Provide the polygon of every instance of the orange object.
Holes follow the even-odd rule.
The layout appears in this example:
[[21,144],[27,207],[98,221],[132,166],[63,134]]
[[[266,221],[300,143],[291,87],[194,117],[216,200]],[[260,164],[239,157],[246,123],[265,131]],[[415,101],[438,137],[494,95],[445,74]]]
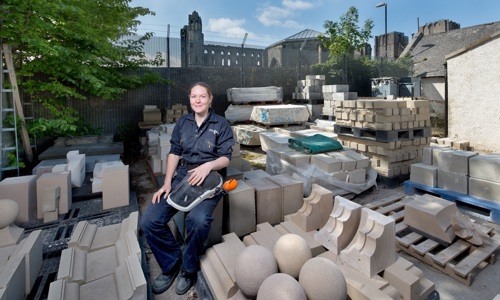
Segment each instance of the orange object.
[[225,181],[223,184],[223,190],[225,190],[227,192],[231,191],[237,188],[238,185],[237,180],[233,179],[232,179]]

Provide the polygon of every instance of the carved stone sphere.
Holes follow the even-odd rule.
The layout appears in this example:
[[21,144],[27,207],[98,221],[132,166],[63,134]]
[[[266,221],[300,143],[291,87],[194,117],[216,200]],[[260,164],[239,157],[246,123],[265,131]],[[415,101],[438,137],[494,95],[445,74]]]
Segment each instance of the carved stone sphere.
[[263,246],[257,245],[251,245],[246,247],[238,257],[235,264],[235,278],[238,286],[244,295],[251,299],[255,299],[260,286],[266,278],[278,272],[278,267],[272,252]]
[[328,259],[323,257],[314,257],[306,262],[301,269],[299,277],[299,282],[303,288],[309,300],[320,300],[324,299],[333,300],[343,300],[347,298],[347,288],[345,279],[339,267],[335,263]]
[[291,276],[287,274],[281,273],[277,273],[268,277],[261,285],[258,292],[257,300],[286,300],[290,299],[297,300],[307,300],[307,298],[304,290],[296,279]]
[[298,235],[294,234],[285,234],[279,238],[275,244],[273,251],[274,256],[278,264],[279,272],[288,274],[297,280],[301,269],[305,262],[312,258],[312,253],[306,241]]
[[20,212],[19,204],[15,201],[10,199],[0,199],[0,229],[2,229],[12,224],[17,218]]

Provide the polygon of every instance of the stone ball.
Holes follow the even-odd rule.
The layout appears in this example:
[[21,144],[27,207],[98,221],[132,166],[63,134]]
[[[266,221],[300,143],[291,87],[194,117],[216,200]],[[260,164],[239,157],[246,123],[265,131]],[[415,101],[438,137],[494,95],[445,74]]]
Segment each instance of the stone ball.
[[278,266],[271,250],[259,245],[250,245],[244,249],[236,259],[235,268],[235,278],[238,286],[244,295],[252,299],[255,299],[260,286],[266,278],[278,272]]
[[309,300],[343,300],[347,298],[347,288],[345,279],[339,267],[335,263],[328,259],[323,257],[314,257],[306,262],[301,269],[299,277],[299,282],[303,288]]
[[294,234],[285,234],[277,240],[274,246],[273,253],[278,265],[279,270],[281,273],[285,273],[296,279],[298,279],[301,268],[305,262],[312,258],[312,253],[306,241],[298,235]]
[[19,204],[15,201],[10,199],[0,199],[0,229],[2,229],[14,223],[18,216],[20,212]]
[[287,274],[283,273],[277,273],[270,276],[264,280],[260,287],[258,291],[257,300],[307,300],[306,294],[304,290],[297,280],[291,276]]

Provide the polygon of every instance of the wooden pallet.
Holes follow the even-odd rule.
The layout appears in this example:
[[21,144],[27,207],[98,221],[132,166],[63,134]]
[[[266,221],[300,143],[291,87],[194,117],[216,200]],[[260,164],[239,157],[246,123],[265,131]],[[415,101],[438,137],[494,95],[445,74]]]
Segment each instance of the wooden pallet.
[[398,251],[402,251],[412,256],[437,269],[455,279],[467,285],[471,285],[473,277],[481,270],[488,265],[495,263],[495,252],[500,246],[500,241],[493,237],[494,233],[493,228],[485,225],[476,223],[480,230],[487,234],[490,237],[479,247],[474,245],[462,239],[458,239],[448,246],[444,246],[435,241],[424,236],[414,231],[403,222],[404,216],[404,205],[415,198],[399,194],[368,204],[364,206],[380,213],[395,219],[396,225],[396,246]]
[[367,128],[361,128],[349,126],[345,126],[336,124],[334,126],[335,131],[338,135],[342,135],[364,139],[375,141],[386,142],[398,141],[405,140],[410,140],[418,138],[430,137],[432,132],[431,127],[425,127],[408,129],[392,130],[383,130]]

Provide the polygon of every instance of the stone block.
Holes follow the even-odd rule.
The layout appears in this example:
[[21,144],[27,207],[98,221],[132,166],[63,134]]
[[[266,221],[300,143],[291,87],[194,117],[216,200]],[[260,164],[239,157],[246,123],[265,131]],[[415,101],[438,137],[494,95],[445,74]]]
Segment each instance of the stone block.
[[451,223],[452,217],[456,215],[458,210],[456,204],[453,202],[436,197],[425,193],[424,195],[415,197],[415,199],[405,204],[404,214],[404,223],[431,238],[441,243],[451,243],[456,236]]
[[61,256],[57,275],[57,279],[63,279],[80,284],[84,284],[86,281],[86,275],[87,253],[84,251],[77,248],[70,247],[65,249],[61,252]]
[[363,169],[357,169],[349,171],[348,170],[346,180],[348,183],[357,184],[364,184],[366,181],[366,169],[362,168]]
[[356,161],[356,169],[360,169],[367,168],[370,166],[370,159],[364,155],[352,150],[344,150],[343,153]]
[[285,215],[291,214],[296,212],[300,209],[303,204],[303,193],[304,195],[303,186],[303,182],[299,181],[295,179],[291,176],[287,174],[277,174],[269,177],[269,179],[280,186],[281,186],[283,196],[282,201],[282,206],[283,210],[282,212],[281,221],[283,221]]
[[310,115],[306,107],[302,105],[293,105],[290,104],[286,105],[275,105],[255,106],[252,111],[250,119],[258,123],[269,125],[285,124],[304,123],[308,121]]
[[19,243],[16,249],[11,256],[18,256],[24,258],[25,274],[24,285],[25,291],[25,295],[28,295],[31,291],[33,287],[41,269],[42,265],[42,237],[41,230],[37,230],[32,232],[24,239]]
[[333,173],[338,172],[342,170],[342,162],[338,159],[333,157],[326,154],[320,153],[322,154],[316,154],[311,156],[311,164],[315,165],[316,166],[320,169],[327,173]]
[[45,223],[57,221],[59,216],[59,210],[57,209],[53,211],[43,212],[43,222]]
[[260,142],[262,150],[266,152],[270,149],[273,148],[288,146],[288,141],[290,138],[290,136],[284,135],[277,132],[269,131],[264,131],[266,132],[261,132],[259,136],[260,138]]
[[210,290],[215,299],[229,299],[235,295],[239,289],[236,284],[235,271],[234,271],[237,258],[241,252],[245,249],[245,245],[240,240],[234,233],[230,233],[223,236],[222,238],[223,242],[219,244],[215,245],[211,248],[207,249],[206,254],[201,258],[200,263],[201,269],[207,281]]
[[296,213],[291,215],[290,220],[296,224],[306,232],[317,230],[325,225],[333,208],[333,193],[329,190],[317,184],[313,184],[311,192],[309,196],[303,199],[303,205]]
[[123,162],[118,160],[119,161],[114,161],[96,162],[96,163],[94,167],[93,174],[93,178],[102,178],[103,172],[106,168],[117,167],[124,166],[124,164]]
[[242,180],[238,180],[238,185],[236,189],[228,193],[224,198],[224,208],[225,214],[223,228],[223,232],[233,233],[240,237],[241,237],[255,231],[256,225],[256,212],[255,189],[244,181]]
[[251,146],[255,146],[260,145],[260,133],[267,130],[264,128],[252,125],[236,125],[231,127],[232,129],[235,141],[243,145]]
[[350,171],[356,169],[356,160],[350,157],[344,153],[342,152],[327,152],[326,154],[342,162],[342,171]]
[[237,180],[242,180],[243,178],[243,172],[233,167],[227,167],[227,171],[226,180],[232,179]]
[[402,258],[398,258],[394,264],[385,269],[383,277],[386,280],[399,292],[403,299],[427,299],[430,294],[435,288],[434,283],[424,277],[424,273],[410,262]]
[[106,209],[130,205],[129,204],[130,200],[129,183],[129,168],[128,164],[123,166],[119,167],[104,168],[102,177],[103,181],[103,209]]
[[500,203],[500,182],[498,182],[471,177],[469,179],[469,195],[478,198],[492,201]]
[[[163,162],[158,154],[154,154],[152,155],[151,155],[148,161],[152,171],[155,174],[161,173],[162,171],[162,163],[164,163],[164,160]],[[93,192],[96,192],[94,190],[93,188]]]
[[410,181],[432,187],[437,187],[438,173],[438,167],[436,166],[423,163],[417,163],[411,165]]
[[256,215],[256,220],[257,224],[267,222],[271,224],[276,224],[281,222],[283,194],[282,188],[277,184],[273,182],[268,178],[258,178],[249,180],[245,182],[255,189]]
[[91,248],[98,226],[94,224],[91,224],[87,221],[80,221],[75,228],[68,242],[68,247],[77,248],[81,249],[84,251],[88,252]]
[[469,176],[452,172],[448,172],[440,169],[438,169],[438,187],[448,190],[464,194],[468,194],[468,180]]
[[206,241],[205,242],[205,246],[206,248],[221,242],[223,231],[224,202],[219,200],[218,204],[214,210],[212,215],[214,219],[211,225],[208,237]]
[[260,245],[272,251],[276,242],[282,235],[281,233],[268,223],[262,223],[257,225],[257,231],[254,232],[248,235],[243,238],[243,242],[247,247],[251,245]]
[[42,205],[42,212],[46,212],[55,211],[59,206],[60,192],[60,188],[58,187],[44,187],[42,193],[42,197],[41,201]]
[[322,92],[325,93],[330,93],[345,92],[349,92],[349,85],[323,85],[322,88]]
[[477,153],[468,151],[458,150],[449,150],[447,151],[442,151],[438,154],[439,156],[439,169],[447,172],[451,172],[463,175],[469,175],[469,159],[479,154]]
[[263,170],[259,169],[255,169],[257,170],[252,170],[244,172],[243,173],[243,178],[244,180],[248,180],[262,178],[266,178],[271,176],[271,175]]
[[344,263],[356,269],[364,275],[368,277],[373,277],[391,265],[396,261],[395,236],[395,220],[367,208],[362,208],[360,224],[357,232],[351,244],[345,249],[341,251],[340,258]]
[[72,187],[82,187],[83,183],[85,179],[86,171],[85,158],[85,154],[79,154],[71,153],[75,151],[70,151],[67,155],[67,165],[66,170],[71,172],[71,177]]
[[72,204],[72,188],[70,172],[64,171],[65,172],[51,173],[47,173],[43,174],[38,178],[36,182],[37,188],[37,218],[43,218],[42,204],[41,202],[43,190],[46,187],[59,187],[59,202],[58,206],[60,214],[64,214],[68,212],[71,208]]
[[469,161],[469,175],[476,178],[486,180],[497,182],[500,182],[500,155],[480,155],[472,157]]
[[361,206],[354,202],[340,196],[336,196],[334,206],[329,218],[325,225],[320,230],[314,234],[314,238],[327,249],[333,252],[337,255],[344,249],[346,248],[354,237],[358,229],[361,217]]
[[61,279],[62,280],[57,280],[50,283],[48,295],[46,300],[54,300],[75,299],[79,299],[79,288],[80,288],[79,284],[71,282]]
[[452,148],[446,147],[432,147],[432,164],[438,167],[440,167],[440,152],[445,151],[453,150]]
[[[238,170],[242,171],[242,172],[251,170],[251,165],[250,165],[249,161],[248,163],[250,166],[250,168],[247,170],[246,171],[243,167],[244,161],[245,160],[240,157],[232,157],[230,163],[228,167],[234,168]],[[245,162],[247,162],[246,160]]]
[[18,300],[25,299],[25,280],[26,276],[25,271],[25,261],[23,256],[15,256],[10,259],[6,263],[1,270],[0,277],[0,299],[5,300],[11,300],[9,299]]
[[15,222],[26,222],[37,218],[37,206],[36,183],[37,175],[26,175],[28,176],[10,177],[3,179],[0,183],[0,199],[12,199],[18,203],[20,211],[18,216]]

